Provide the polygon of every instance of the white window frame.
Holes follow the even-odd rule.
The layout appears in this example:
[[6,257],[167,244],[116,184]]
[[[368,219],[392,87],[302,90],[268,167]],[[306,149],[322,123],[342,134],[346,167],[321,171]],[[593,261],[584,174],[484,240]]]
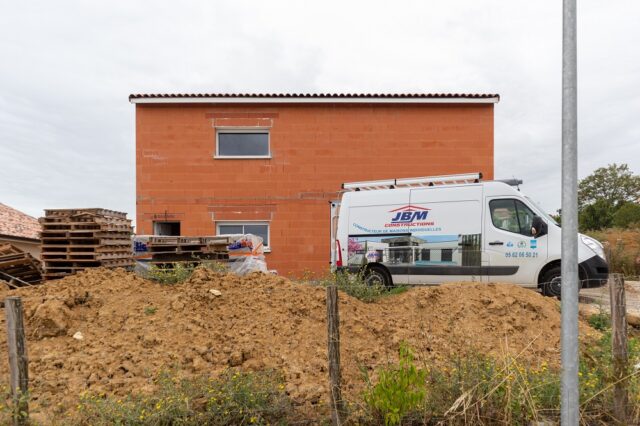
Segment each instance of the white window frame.
[[[220,225],[237,225],[235,226],[242,225],[267,225],[267,237],[270,244],[271,242],[271,232],[270,227],[271,225],[269,221],[257,220],[247,220],[243,221],[216,221],[216,236],[225,235],[230,235],[228,234],[220,234]],[[270,246],[264,245],[262,250],[265,252],[271,252]]]
[[[216,133],[216,144],[214,158],[219,159],[271,159],[270,128],[262,127],[218,127],[215,129]],[[219,152],[219,133],[254,133],[267,134],[268,154],[266,155],[221,155]]]

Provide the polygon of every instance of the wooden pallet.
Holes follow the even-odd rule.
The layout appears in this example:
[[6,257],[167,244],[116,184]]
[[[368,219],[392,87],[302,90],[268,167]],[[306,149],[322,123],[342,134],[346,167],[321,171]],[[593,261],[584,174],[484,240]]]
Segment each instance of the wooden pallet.
[[131,221],[126,218],[126,213],[106,209],[94,208],[83,208],[81,209],[57,209],[45,210],[45,217],[38,219],[41,224],[42,257],[45,264],[45,279],[53,279],[72,274],[84,269],[92,267],[129,267],[134,265],[131,237],[132,232]]
[[179,236],[150,236],[146,242],[147,254],[150,258],[147,262],[160,267],[172,267],[173,264],[195,264],[205,261],[210,261],[225,262],[229,259],[227,246],[232,242],[231,238],[224,236],[207,237],[195,236],[191,237]]
[[98,208],[78,208],[74,209],[49,209],[45,210],[45,217],[71,216],[78,215],[87,214],[91,214],[96,216],[107,217],[111,217],[115,218],[126,219],[126,213],[106,209]]
[[11,282],[14,286],[20,286],[25,284],[36,284],[41,282],[43,270],[40,262],[28,253],[23,252],[19,249],[9,244],[0,245],[0,279]]

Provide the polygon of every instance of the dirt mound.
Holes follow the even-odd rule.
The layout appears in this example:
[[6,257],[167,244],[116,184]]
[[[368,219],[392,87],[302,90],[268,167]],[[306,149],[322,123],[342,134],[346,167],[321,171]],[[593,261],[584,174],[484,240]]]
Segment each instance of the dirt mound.
[[[279,276],[258,274],[242,277],[198,269],[185,284],[162,286],[121,270],[110,270],[98,268],[39,286],[8,292],[24,297],[32,394],[38,404],[75,403],[79,393],[86,390],[120,395],[153,389],[153,379],[159,370],[178,365],[183,374],[215,374],[229,367],[253,370],[276,368],[284,372],[288,392],[296,403],[312,406],[324,403],[327,397],[326,325],[325,288],[292,282]],[[509,352],[533,363],[544,360],[553,366],[559,364],[559,303],[534,292],[509,285],[459,283],[433,288],[417,288],[369,305],[341,293],[340,298],[342,364],[346,395],[354,398],[362,388],[360,365],[371,369],[395,359],[400,342],[407,340],[426,361],[435,362],[469,350],[498,355]],[[0,333],[0,346],[6,359],[5,333]],[[1,362],[0,374],[8,375],[6,362]],[[593,330],[584,325],[583,335],[595,335]]]

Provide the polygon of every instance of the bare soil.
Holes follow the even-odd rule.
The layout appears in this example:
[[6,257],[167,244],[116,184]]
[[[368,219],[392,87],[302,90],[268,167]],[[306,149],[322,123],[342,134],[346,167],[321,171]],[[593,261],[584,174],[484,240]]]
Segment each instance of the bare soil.
[[[165,287],[125,271],[99,268],[38,286],[9,291],[1,289],[0,296],[21,295],[25,306],[32,404],[44,411],[56,406],[73,407],[82,391],[120,395],[154,390],[153,378],[162,370],[175,367],[183,374],[216,374],[229,367],[250,370],[273,368],[283,371],[288,394],[301,409],[323,413],[327,398],[326,313],[324,288],[290,281],[278,276],[259,274],[242,277],[199,269],[186,283]],[[505,284],[454,283],[432,288],[418,288],[368,304],[340,293],[341,345],[344,391],[348,398],[356,399],[363,388],[360,366],[371,370],[396,359],[400,341],[408,341],[423,362],[436,363],[471,352],[500,356],[510,353],[533,365],[545,361],[552,366],[559,366],[560,315],[559,302],[532,291]],[[583,322],[581,333],[584,344],[599,334]],[[0,360],[6,360],[6,333],[0,332]],[[0,375],[8,381],[7,361],[1,361]],[[73,338],[78,331],[83,339]],[[0,327],[5,328],[3,314]]]

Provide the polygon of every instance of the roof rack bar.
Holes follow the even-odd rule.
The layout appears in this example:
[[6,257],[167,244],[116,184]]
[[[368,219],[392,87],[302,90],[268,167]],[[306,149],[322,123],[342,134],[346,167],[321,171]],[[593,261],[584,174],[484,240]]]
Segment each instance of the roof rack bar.
[[386,179],[388,180],[365,181],[359,182],[345,183],[341,184],[343,189],[352,190],[356,190],[362,188],[380,189],[384,188],[388,188],[393,185],[395,185],[395,179]]
[[482,179],[482,172],[474,173],[450,175],[410,178],[403,178],[383,180],[343,183],[342,188],[346,190],[353,190],[357,191],[364,190],[385,189],[407,187],[422,187],[427,186],[476,183]]

